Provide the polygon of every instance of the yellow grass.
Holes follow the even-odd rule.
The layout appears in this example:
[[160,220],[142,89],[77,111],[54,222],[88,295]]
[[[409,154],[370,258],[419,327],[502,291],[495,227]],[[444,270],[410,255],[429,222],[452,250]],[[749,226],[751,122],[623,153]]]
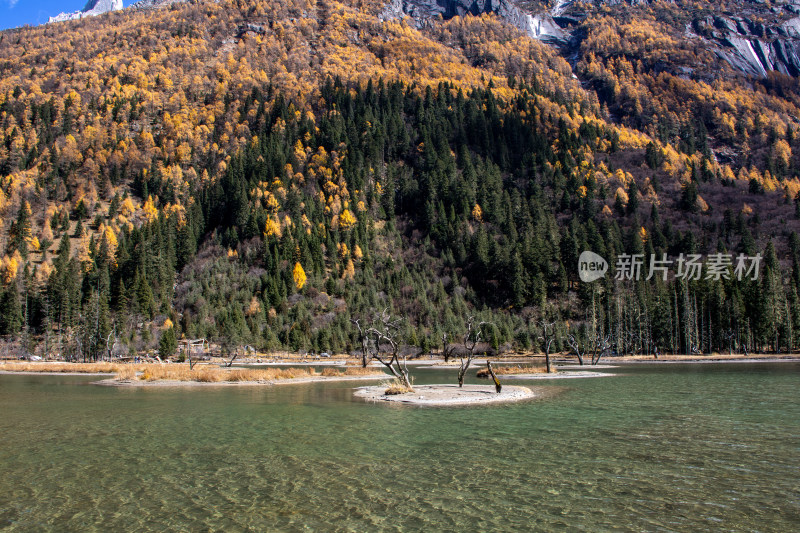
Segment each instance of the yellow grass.
[[0,371],[17,372],[46,372],[69,373],[115,373],[127,365],[106,362],[94,363],[43,362],[5,362],[0,364]]
[[211,383],[218,382],[261,382],[300,378],[383,375],[380,371],[372,368],[350,367],[342,369],[326,368],[320,373],[311,368],[272,368],[258,369],[222,368],[215,365],[198,365],[191,369],[188,364],[169,364],[147,363],[135,364],[113,363],[18,362],[0,363],[0,371],[17,372],[96,373],[116,374],[115,379],[119,381],[190,381]]
[[[496,375],[508,375],[531,374],[546,373],[546,366],[498,366],[493,368]],[[489,378],[490,376],[488,369],[484,368],[477,371],[476,377],[481,378]]]
[[294,368],[242,369],[238,368],[230,369],[213,366],[197,366],[191,370],[188,365],[178,364],[161,365],[157,364],[147,365],[137,379],[145,381],[191,381],[211,383],[216,382],[261,382],[318,376],[311,368]]
[[329,367],[322,370],[322,377],[362,376],[380,375],[384,372],[373,368],[353,367],[347,367],[343,369],[339,368],[333,368]]
[[120,368],[117,371],[116,375],[116,379],[122,381],[135,379],[137,374],[137,367],[140,365],[119,365]]
[[228,378],[229,381],[247,382],[252,381],[268,381],[286,379],[306,378],[318,376],[312,369],[306,368],[269,368],[267,369],[240,369],[230,371]]
[[[208,365],[198,366],[190,370],[187,364],[171,364],[167,365],[153,364],[143,365],[142,373],[136,379],[146,381],[192,381],[209,383],[220,382],[263,382],[303,378],[355,376],[382,375],[380,371],[355,367],[343,369],[326,368],[320,374],[312,368],[268,368],[260,369],[224,368]],[[117,380],[132,379],[129,373],[125,373],[123,378],[118,373]]]
[[413,388],[408,387],[396,378],[390,381],[381,384],[387,387],[384,392],[387,395],[396,395],[414,392]]

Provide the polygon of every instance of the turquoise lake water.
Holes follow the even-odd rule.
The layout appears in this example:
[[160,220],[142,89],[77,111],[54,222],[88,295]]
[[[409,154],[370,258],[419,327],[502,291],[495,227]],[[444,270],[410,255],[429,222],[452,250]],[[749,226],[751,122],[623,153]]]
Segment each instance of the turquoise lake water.
[[[526,403],[468,408],[419,408],[366,403],[351,396],[357,382],[256,387],[118,388],[91,385],[92,377],[0,375],[0,528],[11,531],[440,531],[534,530],[539,531],[800,531],[800,363],[767,364],[641,365],[605,370],[619,375],[607,378],[508,382],[532,386],[542,397]],[[416,383],[455,382],[454,371],[417,370]]]

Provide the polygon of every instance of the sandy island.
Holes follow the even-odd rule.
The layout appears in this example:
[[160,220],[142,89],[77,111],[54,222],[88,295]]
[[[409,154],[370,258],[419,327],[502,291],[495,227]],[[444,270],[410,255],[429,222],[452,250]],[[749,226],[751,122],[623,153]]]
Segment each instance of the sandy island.
[[443,384],[439,385],[419,385],[414,387],[414,392],[394,395],[385,395],[386,386],[376,386],[362,387],[355,390],[354,396],[376,402],[381,401],[413,405],[430,406],[454,406],[477,405],[515,402],[534,398],[534,393],[527,387],[504,385],[500,394],[496,393],[494,385],[465,385],[462,389],[455,384]]

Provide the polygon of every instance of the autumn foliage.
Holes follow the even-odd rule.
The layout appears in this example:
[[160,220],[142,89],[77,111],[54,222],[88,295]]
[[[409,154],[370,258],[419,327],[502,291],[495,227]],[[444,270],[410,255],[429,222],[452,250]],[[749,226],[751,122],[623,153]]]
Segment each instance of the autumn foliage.
[[[347,319],[382,305],[409,317],[406,335],[422,347],[476,309],[486,309],[495,348],[512,342],[528,348],[534,337],[525,318],[546,301],[560,303],[565,316],[585,311],[588,295],[577,290],[576,257],[589,244],[606,253],[735,249],[750,252],[766,248],[768,235],[778,235],[777,249],[788,266],[798,191],[797,102],[783,79],[768,79],[751,87],[733,80],[686,76],[659,65],[711,65],[713,57],[690,47],[654,14],[636,19],[609,15],[589,19],[575,69],[551,49],[491,16],[454,18],[419,31],[407,21],[383,21],[378,3],[226,1],[179,3],[165,9],[116,12],[103,17],[0,33],[0,308],[0,335],[28,331],[50,349],[56,332],[67,353],[97,358],[107,352],[155,349],[169,319],[177,336],[212,338],[269,349],[348,348]],[[738,304],[742,321],[761,312]]]

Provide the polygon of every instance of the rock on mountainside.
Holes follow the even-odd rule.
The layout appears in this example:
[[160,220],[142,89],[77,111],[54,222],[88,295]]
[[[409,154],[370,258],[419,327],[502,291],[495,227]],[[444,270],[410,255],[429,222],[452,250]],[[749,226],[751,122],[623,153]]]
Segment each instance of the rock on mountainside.
[[424,27],[433,24],[438,18],[447,19],[457,16],[478,15],[485,13],[494,13],[507,22],[527,33],[533,37],[552,44],[562,45],[568,42],[569,34],[560,28],[549,14],[543,13],[534,14],[527,12],[509,0],[391,0],[383,12],[382,18],[387,19],[402,18],[405,14],[413,19],[417,27]]
[[[709,49],[735,69],[747,75],[765,76],[770,70],[797,77],[800,73],[800,0],[779,0],[769,3],[763,0],[742,0],[723,7],[714,2],[700,2],[684,6],[679,1],[669,0],[669,4],[683,10],[690,22],[684,26],[674,26],[675,32],[705,48]],[[493,13],[537,39],[560,47],[571,56],[580,44],[583,23],[602,9],[625,4],[632,10],[652,7],[650,0],[558,0],[549,2],[532,0],[523,1],[517,0],[391,0],[384,12],[384,18],[399,18],[406,15],[412,18],[419,28],[434,23],[440,15],[443,19],[470,14]]]
[[727,61],[738,70],[748,74],[763,76],[769,71],[776,71],[796,77],[800,75],[800,17],[792,18],[781,24],[770,25],[745,17],[735,17],[710,16],[694,20],[693,29],[703,38],[717,46],[716,52],[718,56]]
[[156,8],[186,1],[187,0],[139,0],[130,6],[133,9],[141,9]]
[[49,18],[49,23],[56,22],[79,19],[86,17],[95,16],[108,12],[122,10],[123,6],[122,0],[89,0],[84,8],[80,11],[68,13],[60,13],[59,15]]

